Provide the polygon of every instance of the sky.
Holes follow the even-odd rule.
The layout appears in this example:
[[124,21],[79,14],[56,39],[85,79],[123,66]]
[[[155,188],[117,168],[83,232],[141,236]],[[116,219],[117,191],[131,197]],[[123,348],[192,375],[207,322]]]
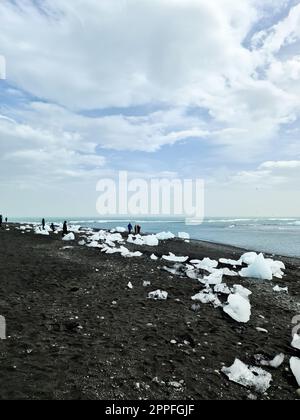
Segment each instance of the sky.
[[0,0],[0,54],[6,63],[6,80],[0,80],[0,213],[11,216],[90,216],[96,214],[97,180],[104,178],[115,178],[119,171],[128,171],[130,177],[182,179],[199,178],[205,181],[205,216],[300,216],[300,0],[145,0],[8,0]]

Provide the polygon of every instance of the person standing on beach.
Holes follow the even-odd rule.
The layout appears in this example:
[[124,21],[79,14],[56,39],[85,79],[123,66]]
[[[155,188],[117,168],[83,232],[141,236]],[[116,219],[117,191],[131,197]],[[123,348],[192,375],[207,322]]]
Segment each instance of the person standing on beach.
[[45,220],[43,217],[42,222],[42,229],[45,230]]
[[63,231],[62,235],[63,237],[67,235],[68,235],[68,230],[67,221],[65,221],[63,225]]
[[54,223],[51,224],[51,228],[53,232],[54,234],[55,232],[55,228]]
[[129,235],[130,235],[133,229],[133,227],[131,223],[128,224],[128,229]]
[[140,235],[141,231],[141,226],[139,225],[137,225],[137,234]]
[[8,218],[6,216],[5,221],[5,223],[8,223]]
[[0,228],[2,228],[3,217],[4,216],[0,215]]

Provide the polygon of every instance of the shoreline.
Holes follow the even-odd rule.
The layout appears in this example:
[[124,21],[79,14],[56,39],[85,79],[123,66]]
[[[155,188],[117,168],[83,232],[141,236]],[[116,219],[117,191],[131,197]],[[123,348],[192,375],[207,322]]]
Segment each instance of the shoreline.
[[[78,241],[85,233],[75,234],[76,242],[63,242],[60,235],[42,236],[15,230],[16,225],[10,224],[10,231],[0,230],[0,314],[7,319],[7,340],[0,341],[0,399],[111,399],[115,400],[140,399],[202,400],[209,399],[296,399],[297,382],[288,368],[288,359],[298,353],[291,346],[292,319],[300,313],[300,285],[299,258],[279,257],[286,265],[285,278],[262,282],[250,279],[225,276],[227,285],[240,284],[252,291],[251,301],[252,313],[249,323],[241,324],[231,319],[219,308],[215,309],[209,304],[200,304],[199,312],[192,310],[192,297],[202,289],[198,281],[174,275],[161,269],[163,265],[174,266],[164,261],[151,261],[149,257],[153,252],[159,256],[172,252],[177,255],[187,255],[191,258],[239,258],[244,249],[209,242],[193,240],[188,243],[178,239],[160,242],[157,247],[126,245],[131,251],[141,250],[145,255],[139,258],[124,258],[119,255],[108,255],[97,249],[79,246]],[[265,369],[273,375],[272,385],[264,395],[231,382],[221,371],[223,366],[230,366],[237,357],[245,363],[255,365],[254,355],[262,354],[271,359],[278,353],[285,353],[285,363],[278,369]],[[150,301],[147,293],[157,289],[166,290],[169,294],[167,301]],[[274,285],[288,286],[289,293],[274,293]],[[268,333],[257,332],[256,328],[267,329]],[[151,282],[151,286],[143,287],[143,281]],[[130,281],[133,289],[127,288]]]

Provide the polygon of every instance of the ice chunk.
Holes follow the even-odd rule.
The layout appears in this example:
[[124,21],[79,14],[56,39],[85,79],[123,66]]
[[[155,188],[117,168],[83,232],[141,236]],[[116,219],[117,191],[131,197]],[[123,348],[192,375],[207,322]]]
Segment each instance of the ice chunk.
[[40,235],[49,236],[49,232],[48,230],[44,230],[40,227],[36,227],[34,230],[34,233],[38,235]]
[[229,295],[231,294],[231,291],[228,286],[224,283],[220,284],[215,285],[214,290],[215,293],[217,293]]
[[285,358],[284,354],[282,353],[277,355],[271,361],[265,360],[263,356],[262,355],[258,355],[256,358],[260,365],[268,367],[271,367],[275,369],[279,368],[283,363]]
[[169,232],[161,232],[157,234],[156,235],[157,239],[162,241],[172,239],[176,238],[175,237],[175,235],[173,233]]
[[272,272],[273,276],[277,278],[282,279],[284,275],[284,272],[281,270],[285,270],[285,268],[286,268],[284,263],[280,261],[275,261],[271,259],[266,259],[266,260],[269,265]]
[[294,334],[292,344],[291,342],[292,347],[296,348],[296,349],[300,350],[300,335],[296,334]]
[[222,271],[223,271],[223,275],[230,276],[235,277],[233,276],[238,276],[238,273],[234,271],[227,268],[223,268]]
[[252,292],[248,289],[240,285],[234,285],[232,289],[234,294],[235,293],[238,294],[246,299],[248,299],[251,294],[252,296]]
[[292,372],[295,377],[296,380],[298,384],[299,387],[300,385],[300,359],[296,357],[292,357],[290,360],[290,367]]
[[199,269],[205,270],[211,273],[215,271],[215,270],[218,265],[218,261],[212,260],[209,258],[205,258],[202,260],[192,260],[191,263],[193,264]]
[[238,266],[242,265],[242,261],[238,260],[226,259],[222,258],[218,261],[222,264],[234,266]]
[[70,234],[65,235],[62,239],[64,241],[71,241],[75,240],[75,236],[73,232],[68,233]]
[[204,304],[211,303],[215,306],[213,307],[218,307],[222,306],[222,304],[218,297],[213,293],[211,289],[207,289],[207,290],[201,292],[197,294],[191,298],[194,301],[199,302]]
[[152,258],[150,259],[154,261],[158,260],[158,257],[154,254],[152,254],[150,258]]
[[265,280],[272,280],[273,276],[272,271],[269,265],[262,254],[261,254],[257,256],[256,257],[252,264],[247,268],[243,268],[239,273],[241,277],[245,277],[254,278]]
[[228,303],[223,309],[226,314],[227,314],[236,321],[242,323],[246,323],[250,320],[251,312],[251,306],[248,300],[238,294],[231,294],[228,298]]
[[253,264],[258,256],[258,254],[254,252],[248,252],[244,254],[243,254],[240,259],[240,263],[246,263],[244,264],[249,265]]
[[238,359],[236,359],[234,363],[231,367],[223,367],[222,371],[230,380],[243,386],[253,388],[258,392],[262,393],[266,392],[269,388],[272,380],[272,375],[260,368],[256,367],[248,366]]
[[168,293],[164,291],[160,290],[156,290],[156,291],[151,292],[148,294],[148,298],[150,299],[157,300],[167,300],[168,296]]
[[150,246],[157,246],[159,245],[159,241],[157,237],[154,235],[147,235],[149,236],[144,236],[143,239],[145,245]]
[[87,243],[83,240],[82,240],[78,242],[78,245],[83,246]]
[[115,232],[116,232],[121,234],[126,232],[126,229],[123,227],[116,227]]
[[129,289],[133,289],[133,286],[131,282],[129,282],[127,286]]
[[162,256],[163,259],[170,262],[178,262],[182,263],[186,262],[189,258],[190,257],[178,257],[171,253],[169,253],[169,256]]
[[189,240],[190,238],[190,234],[185,232],[180,232],[179,231],[178,236],[180,239]]
[[288,287],[281,288],[280,286],[276,285],[273,289],[274,292],[284,292],[288,293]]
[[203,283],[205,282],[206,284],[213,285],[221,284],[223,279],[223,270],[217,270],[208,276],[205,276],[203,279]]

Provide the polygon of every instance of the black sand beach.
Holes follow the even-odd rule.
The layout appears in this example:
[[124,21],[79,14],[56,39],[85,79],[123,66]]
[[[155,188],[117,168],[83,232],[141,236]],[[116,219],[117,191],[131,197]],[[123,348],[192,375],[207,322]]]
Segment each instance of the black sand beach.
[[[240,324],[232,320],[221,310],[202,304],[198,312],[193,311],[191,297],[201,290],[198,281],[174,276],[160,269],[161,261],[151,261],[149,257],[153,252],[160,256],[170,251],[177,255],[187,255],[193,258],[239,258],[244,251],[226,246],[200,242],[185,243],[181,240],[162,241],[156,249],[143,247],[144,257],[128,259],[117,255],[106,255],[99,250],[78,246],[77,242],[63,243],[60,236],[43,237],[29,233],[23,234],[10,225],[11,231],[0,230],[0,315],[5,316],[7,323],[7,340],[0,340],[0,399],[7,399],[242,399],[297,399],[297,383],[289,368],[289,358],[296,355],[296,350],[291,347],[292,318],[300,314],[300,259],[277,257],[286,264],[286,275],[283,280],[261,282],[253,280],[224,276],[228,285],[241,284],[251,290],[252,317],[248,324]],[[238,358],[248,364],[255,365],[255,354],[262,354],[271,359],[278,353],[285,353],[285,363],[278,369],[264,368],[273,375],[272,385],[264,395],[231,382],[221,371],[223,366],[229,366]],[[150,301],[147,293],[157,289],[169,291],[168,301]],[[273,292],[275,284],[289,287],[289,294]],[[257,332],[256,327],[267,328],[268,334]],[[142,281],[150,281],[152,286],[144,287]],[[132,291],[127,287],[129,280],[133,286]],[[73,246],[68,249],[61,249],[66,246]]]

